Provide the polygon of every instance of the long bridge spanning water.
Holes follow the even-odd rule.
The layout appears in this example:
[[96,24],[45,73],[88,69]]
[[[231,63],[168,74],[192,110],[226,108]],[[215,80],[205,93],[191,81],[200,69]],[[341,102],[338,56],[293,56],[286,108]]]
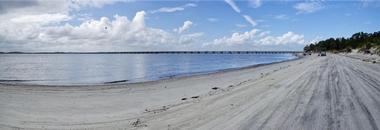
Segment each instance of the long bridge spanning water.
[[129,52],[0,52],[0,54],[290,54],[301,53],[304,51],[133,51]]
[[126,52],[124,53],[139,54],[276,54],[293,53],[302,53],[302,51],[154,51],[150,52]]

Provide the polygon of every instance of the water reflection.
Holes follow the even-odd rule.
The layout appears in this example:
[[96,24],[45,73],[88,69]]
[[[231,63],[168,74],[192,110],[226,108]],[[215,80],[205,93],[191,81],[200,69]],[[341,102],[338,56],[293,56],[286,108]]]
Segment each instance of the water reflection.
[[36,54],[32,55],[8,54],[2,54],[0,57],[0,81],[13,80],[29,80],[24,83],[45,84],[63,84],[67,85],[74,84],[96,84],[113,81],[122,80],[128,80],[131,82],[154,80],[163,77],[188,73],[205,72],[213,71],[230,68],[241,67],[257,64],[275,62],[295,58],[293,55],[287,54],[266,54],[262,55],[248,54]]

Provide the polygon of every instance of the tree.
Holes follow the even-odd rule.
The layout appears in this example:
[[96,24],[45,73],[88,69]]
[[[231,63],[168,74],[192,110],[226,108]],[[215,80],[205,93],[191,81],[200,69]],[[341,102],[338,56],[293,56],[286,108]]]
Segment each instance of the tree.
[[380,31],[376,32],[370,33],[359,32],[354,34],[349,38],[339,37],[341,38],[331,38],[324,40],[308,45],[304,47],[304,51],[312,51],[316,52],[321,51],[343,51],[347,52],[352,49],[356,49],[367,50],[373,47],[378,48],[379,48],[380,44]]

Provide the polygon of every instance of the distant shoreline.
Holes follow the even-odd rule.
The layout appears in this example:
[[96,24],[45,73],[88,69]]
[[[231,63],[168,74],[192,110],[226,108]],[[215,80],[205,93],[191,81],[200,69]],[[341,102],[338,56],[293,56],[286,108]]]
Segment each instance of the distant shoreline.
[[0,52],[0,54],[292,54],[301,53],[304,51],[132,51],[128,52]]
[[[308,129],[325,129],[332,128],[325,124],[329,121],[334,122],[343,129],[355,128],[362,129],[378,129],[380,116],[378,106],[380,97],[378,89],[380,64],[366,61],[368,55],[354,54],[347,55],[327,53],[327,56],[318,56],[314,54],[295,60],[273,64],[203,75],[133,84],[118,84],[78,86],[55,86],[47,87],[40,85],[31,86],[16,84],[0,84],[0,116],[0,129],[76,129],[80,130],[91,129],[97,130],[112,129],[165,129],[169,128],[182,129],[244,129],[248,128],[257,129]],[[344,113],[339,117],[333,116]],[[306,116],[309,120],[302,120]]]
[[77,87],[94,86],[98,86],[119,85],[141,84],[159,82],[167,80],[179,79],[192,77],[209,75],[223,73],[242,70],[249,69],[257,68],[258,67],[281,63],[286,62],[288,62],[301,59],[304,56],[298,55],[293,55],[295,56],[294,58],[281,61],[277,61],[268,63],[262,63],[256,64],[240,67],[228,68],[215,70],[198,72],[183,73],[181,74],[171,75],[153,78],[151,78],[147,80],[129,79],[117,80],[108,81],[103,83],[75,84],[61,84],[53,85],[43,84],[23,83],[24,82],[28,80],[20,80],[12,81],[14,80],[7,81],[3,81],[3,83],[0,79],[0,84],[11,85],[33,86],[54,87],[60,86],[71,87]]

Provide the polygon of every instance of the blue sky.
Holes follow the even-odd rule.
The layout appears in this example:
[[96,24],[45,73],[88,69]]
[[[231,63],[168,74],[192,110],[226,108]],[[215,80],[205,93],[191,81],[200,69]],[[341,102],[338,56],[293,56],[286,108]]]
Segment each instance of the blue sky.
[[[360,31],[369,32],[380,31],[380,15],[377,14],[380,12],[380,4],[377,2],[370,2],[376,5],[367,5],[363,2],[351,1],[345,1],[321,2],[322,9],[316,11],[311,13],[300,13],[294,7],[298,2],[285,2],[271,1],[267,2],[263,1],[261,6],[256,8],[251,7],[248,1],[237,1],[236,3],[239,7],[241,11],[250,16],[259,23],[255,28],[268,30],[275,34],[281,34],[288,31],[292,31],[303,34],[309,38],[313,38],[318,36],[325,37],[351,36],[352,34]],[[152,14],[148,16],[147,24],[154,27],[170,30],[179,26],[186,20],[190,20],[197,24],[192,30],[195,32],[199,31],[204,32],[209,36],[224,36],[236,31],[247,31],[252,28],[249,24],[224,1],[189,2],[184,2],[171,1],[167,2],[136,2],[124,3],[116,5],[109,5],[101,9],[94,8],[85,13],[91,14],[96,18],[104,16],[111,16],[115,14],[123,15],[133,17],[135,12],[143,10],[148,11],[155,10],[164,7],[175,7],[184,5],[188,3],[194,3],[198,6],[194,8],[188,8],[183,11],[168,13],[160,13]],[[248,26],[243,28],[237,28],[235,24],[242,24]],[[217,18],[218,22],[211,22],[207,20],[210,18]],[[280,17],[281,14],[285,17]]]
[[[306,44],[331,37],[348,37],[357,32],[374,32],[380,30],[380,15],[376,14],[380,11],[380,2],[374,1],[265,1],[258,0],[240,1],[226,0],[226,1],[100,1],[85,1],[73,2],[61,1],[65,7],[51,7],[51,4],[40,3],[29,7],[0,7],[6,13],[0,13],[0,20],[10,19],[9,22],[0,23],[0,29],[15,31],[18,23],[23,23],[24,30],[20,29],[19,35],[35,36],[35,38],[13,40],[5,31],[0,32],[0,40],[1,51],[13,51],[17,50],[34,51],[114,51],[155,50],[301,50]],[[129,28],[118,29],[116,25],[112,24],[115,15],[127,18],[126,24],[133,21],[141,11],[143,28],[134,29],[136,24],[131,24]],[[96,37],[85,35],[79,35],[81,30],[100,31],[90,27],[102,26],[107,27],[113,32]],[[96,20],[102,24],[85,26],[88,28],[82,28],[84,23],[90,23]],[[25,21],[23,17],[37,19],[32,23]],[[109,42],[110,44],[97,43],[95,39],[100,39],[104,42]],[[134,32],[124,31],[114,32],[122,29],[127,30],[138,30]],[[37,29],[29,32],[24,32],[26,28]],[[107,18],[104,23],[101,22],[101,18]],[[41,8],[48,9],[44,11],[37,11]],[[30,14],[24,10],[32,10]],[[29,34],[33,31],[37,34]],[[162,39],[153,41],[150,39]],[[52,36],[52,32],[57,33]]]

